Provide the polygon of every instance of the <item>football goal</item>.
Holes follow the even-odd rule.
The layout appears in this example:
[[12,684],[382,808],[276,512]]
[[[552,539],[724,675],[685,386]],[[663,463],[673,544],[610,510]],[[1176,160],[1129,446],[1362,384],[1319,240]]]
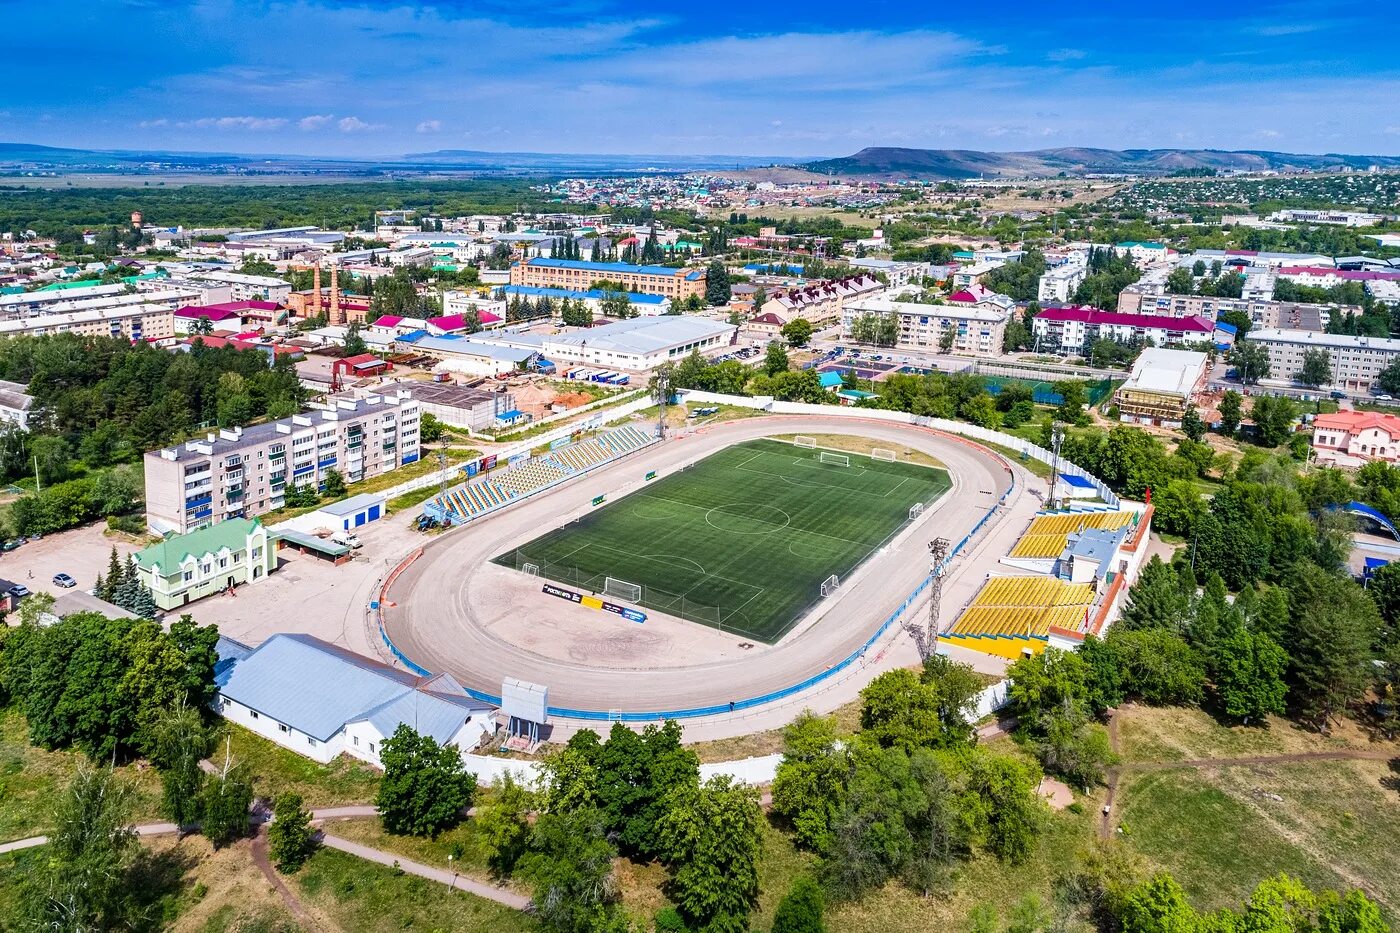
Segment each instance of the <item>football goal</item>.
[[794,437],[793,442],[797,447],[810,448],[815,448],[817,444],[814,437],[798,435]]
[[877,461],[894,462],[896,459],[896,454],[893,450],[882,448],[872,448],[871,453],[871,458]]
[[822,450],[819,454],[819,461],[824,464],[846,467],[850,467],[850,460],[849,455],[834,453]]
[[836,592],[840,585],[838,576],[833,574],[824,581],[821,585],[821,594],[824,598],[832,595]]
[[921,515],[925,508],[925,503],[916,503],[909,508],[908,516],[911,521]]
[[528,562],[523,565],[522,570],[526,575],[539,576],[540,569],[538,564]]
[[642,586],[615,578],[609,576],[605,578],[604,595],[639,603],[642,597]]

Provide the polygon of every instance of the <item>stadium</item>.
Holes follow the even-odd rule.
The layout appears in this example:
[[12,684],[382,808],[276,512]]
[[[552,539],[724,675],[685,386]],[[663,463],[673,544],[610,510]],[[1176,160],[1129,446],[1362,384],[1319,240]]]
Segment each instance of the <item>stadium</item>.
[[750,417],[694,429],[658,442],[642,422],[602,431],[448,490],[428,511],[466,524],[434,538],[386,577],[379,609],[383,640],[401,663],[452,675],[477,697],[495,700],[506,677],[546,686],[554,716],[583,720],[718,716],[748,709],[833,706],[851,697],[879,670],[918,659],[897,618],[925,612],[930,540],[941,537],[956,546],[943,586],[943,605],[967,603],[1037,512],[1044,483],[1017,463],[963,437],[909,424],[863,417],[800,414]]

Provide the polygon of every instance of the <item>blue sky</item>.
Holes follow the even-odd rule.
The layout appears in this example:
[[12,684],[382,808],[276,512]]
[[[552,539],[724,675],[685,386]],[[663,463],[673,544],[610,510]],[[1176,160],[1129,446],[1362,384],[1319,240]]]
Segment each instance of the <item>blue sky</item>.
[[1400,16],[1385,2],[1197,3],[1160,4],[1019,2],[947,4],[897,0],[796,5],[743,2],[659,3],[570,0],[538,5],[500,0],[437,3],[223,0],[0,0],[0,52],[8,77],[0,94],[0,141],[84,147],[370,156],[445,149],[664,154],[843,155],[869,145],[1016,150],[1059,146],[1255,148],[1305,152],[1400,154]]

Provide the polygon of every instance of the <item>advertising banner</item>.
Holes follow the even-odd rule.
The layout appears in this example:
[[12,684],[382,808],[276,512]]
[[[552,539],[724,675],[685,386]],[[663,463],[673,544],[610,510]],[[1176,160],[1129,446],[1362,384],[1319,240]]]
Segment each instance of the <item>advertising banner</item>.
[[647,616],[644,612],[628,607],[622,606],[592,595],[586,595],[548,583],[542,585],[542,592],[579,604],[586,607],[612,613],[639,624],[645,623]]

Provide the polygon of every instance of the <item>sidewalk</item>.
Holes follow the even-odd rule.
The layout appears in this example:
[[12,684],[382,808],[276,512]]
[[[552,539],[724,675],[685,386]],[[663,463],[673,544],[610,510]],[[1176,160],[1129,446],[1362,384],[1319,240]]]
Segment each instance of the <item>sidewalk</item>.
[[[372,862],[391,867],[396,866],[404,872],[435,881],[517,910],[527,910],[531,903],[529,898],[499,887],[426,865],[323,832],[321,841],[325,846]],[[378,809],[368,804],[319,809],[311,811],[312,820],[316,822],[332,819],[376,816]],[[181,829],[176,824],[165,822],[154,822],[133,827],[138,836],[146,837],[176,834]],[[48,840],[46,836],[36,836],[0,844],[0,854],[43,846]],[[257,816],[252,816],[251,821],[261,823]]]

